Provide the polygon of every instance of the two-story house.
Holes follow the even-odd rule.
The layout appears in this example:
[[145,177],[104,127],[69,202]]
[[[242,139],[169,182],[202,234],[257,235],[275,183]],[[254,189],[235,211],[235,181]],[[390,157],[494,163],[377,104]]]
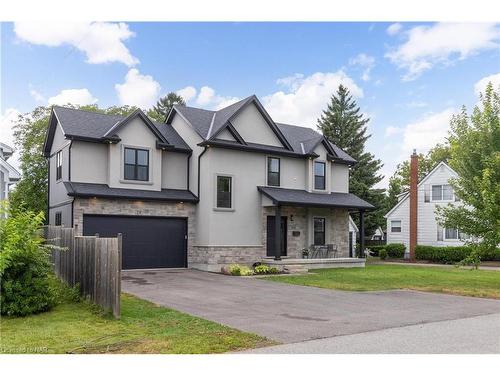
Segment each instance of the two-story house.
[[20,173],[10,164],[6,161],[13,155],[14,150],[12,147],[0,142],[0,201],[8,199],[9,190],[10,186],[16,183],[20,178]]
[[218,272],[222,265],[237,263],[251,264],[267,257],[301,257],[303,249],[311,245],[334,244],[340,256],[349,257],[349,210],[364,211],[373,208],[370,204],[348,192],[349,168],[356,161],[320,134],[309,128],[275,123],[254,95],[217,111],[175,105],[164,123],[152,122],[140,109],[126,117],[106,115],[61,107],[53,107],[44,150],[49,162],[49,222],[56,225],[75,226],[78,232],[88,235],[112,236],[123,233],[123,267],[129,268],[189,267]]
[[[462,204],[455,195],[452,187],[449,182],[450,179],[457,177],[456,173],[449,165],[441,161],[438,165],[416,184],[417,187],[416,198],[416,236],[417,244],[421,245],[440,246],[458,246],[463,245],[468,236],[460,232],[455,228],[444,228],[439,225],[436,219],[436,207],[449,204],[460,205]],[[398,198],[398,202],[385,216],[387,220],[387,243],[405,243],[408,257],[410,241],[410,192],[404,192]]]

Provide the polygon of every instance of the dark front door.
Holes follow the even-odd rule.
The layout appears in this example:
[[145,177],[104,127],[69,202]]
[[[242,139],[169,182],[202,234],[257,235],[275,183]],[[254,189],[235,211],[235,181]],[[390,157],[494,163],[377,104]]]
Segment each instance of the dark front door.
[[[267,256],[275,256],[275,216],[267,216]],[[287,217],[281,216],[281,256],[287,256]]]
[[136,216],[92,215],[83,215],[83,234],[88,236],[97,234],[102,237],[115,237],[118,233],[122,233],[122,269],[168,268],[187,267],[187,220],[183,218],[176,218]]
[[352,257],[353,257],[353,232],[349,232],[349,256]]

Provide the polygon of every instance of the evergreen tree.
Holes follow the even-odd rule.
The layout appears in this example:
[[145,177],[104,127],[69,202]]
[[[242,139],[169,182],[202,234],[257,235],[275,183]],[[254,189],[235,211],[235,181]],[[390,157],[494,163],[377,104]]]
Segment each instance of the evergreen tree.
[[[381,161],[365,150],[365,144],[371,135],[367,134],[367,125],[369,119],[365,118],[356,102],[351,95],[346,87],[340,85],[336,93],[332,95],[330,103],[318,121],[318,127],[325,137],[358,161],[352,166],[350,171],[349,188],[350,192],[374,205],[376,209],[365,214],[366,235],[373,233],[378,226],[385,227],[385,220],[383,214],[385,196],[384,189],[375,189],[374,186],[384,178],[378,173],[382,166]],[[357,214],[352,216],[357,220]]]
[[157,121],[164,122],[170,111],[172,107],[176,104],[184,105],[186,104],[183,98],[179,95],[174,92],[170,92],[165,96],[159,99],[155,105],[152,110],[148,111],[148,116],[152,118]]

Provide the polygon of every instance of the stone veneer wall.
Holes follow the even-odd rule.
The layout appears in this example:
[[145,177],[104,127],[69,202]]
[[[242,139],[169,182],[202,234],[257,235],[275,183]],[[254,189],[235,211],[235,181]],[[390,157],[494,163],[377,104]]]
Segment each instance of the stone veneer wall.
[[265,248],[261,246],[199,246],[195,245],[193,247],[190,259],[189,267],[212,272],[220,272],[222,267],[234,264],[240,264],[250,266],[256,262],[261,260],[266,254]]
[[330,235],[331,233],[330,243],[336,244],[338,250],[337,257],[349,257],[349,212],[345,209],[331,209],[330,224]]
[[191,203],[161,202],[155,201],[144,201],[98,198],[75,198],[73,208],[73,224],[76,229],[77,234],[82,235],[83,231],[83,214],[98,214],[121,215],[156,216],[161,216],[188,217],[188,267],[190,262],[190,258],[193,252],[193,247],[196,237],[196,217],[195,212],[196,206]]

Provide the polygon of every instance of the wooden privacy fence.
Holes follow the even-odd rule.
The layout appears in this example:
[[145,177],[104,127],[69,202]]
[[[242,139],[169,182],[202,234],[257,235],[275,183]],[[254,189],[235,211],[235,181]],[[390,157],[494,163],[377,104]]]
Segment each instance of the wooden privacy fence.
[[112,312],[116,319],[120,317],[121,269],[122,238],[120,233],[116,238],[101,238],[97,236],[75,236],[75,229],[56,226],[46,226],[45,231],[45,237],[49,244],[61,247],[52,249],[52,259],[56,276],[66,282],[71,286],[79,285],[80,294],[95,303]]

